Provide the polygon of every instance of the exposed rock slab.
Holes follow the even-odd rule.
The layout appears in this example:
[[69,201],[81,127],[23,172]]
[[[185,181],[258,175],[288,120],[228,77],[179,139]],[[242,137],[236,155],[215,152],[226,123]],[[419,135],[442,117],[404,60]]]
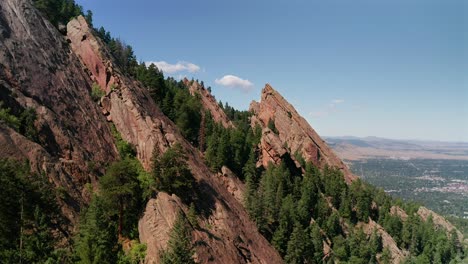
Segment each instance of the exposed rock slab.
[[[198,206],[202,207],[210,214],[203,218],[206,226],[211,226],[212,230],[198,231],[193,234],[197,242],[196,253],[197,260],[201,263],[213,262],[218,263],[282,263],[281,257],[261,234],[257,230],[256,226],[249,218],[242,204],[226,189],[224,181],[211,172],[204,162],[201,153],[185,140],[174,125],[160,110],[150,97],[147,89],[143,88],[139,82],[135,82],[123,75],[113,63],[105,46],[100,40],[94,37],[93,32],[87,25],[83,18],[78,18],[78,21],[71,21],[68,27],[68,32],[72,48],[79,57],[85,67],[94,67],[96,61],[102,60],[107,69],[96,71],[94,76],[92,69],[88,69],[91,80],[102,80],[99,76],[103,72],[110,73],[114,89],[110,89],[110,83],[105,84],[107,95],[101,100],[102,112],[112,121],[124,140],[133,144],[137,151],[137,157],[146,169],[150,167],[153,148],[158,148],[162,154],[170,146],[179,142],[187,155],[187,163],[205,196]],[[153,221],[144,221],[138,226],[143,234],[144,241],[155,241],[147,230],[157,229]],[[147,260],[157,262],[162,244],[155,244],[151,242],[148,246]],[[154,210],[147,210],[142,219],[150,219],[155,217],[145,214],[154,214]],[[158,210],[162,212],[176,210],[165,202],[170,207]]]
[[383,229],[384,228],[370,218],[368,224],[362,223],[363,232],[364,231],[369,237],[374,231],[375,230],[381,236],[382,240],[382,244],[384,248],[388,248],[391,254],[392,262],[393,263],[402,263],[404,259],[408,256],[409,256],[409,252],[399,249],[396,243],[392,237]]
[[160,255],[161,251],[167,249],[167,242],[169,241],[171,230],[177,218],[179,212],[182,211],[182,203],[179,198],[175,196],[171,196],[166,193],[160,192],[155,199],[150,199],[147,204],[143,217],[139,221],[138,227],[140,240],[142,243],[146,243],[147,247],[147,257],[145,261],[147,263],[159,263],[159,259],[156,257]]
[[[270,162],[277,163],[281,156],[280,146],[287,148],[288,152],[292,155],[297,152],[301,154],[306,161],[310,161],[322,169],[326,165],[339,168],[343,173],[348,183],[357,178],[349,169],[328,146],[320,137],[304,118],[299,115],[293,106],[286,101],[281,95],[267,83],[262,91],[260,103],[254,102],[251,103],[250,110],[256,115],[251,119],[253,127],[258,123],[262,128],[266,128],[271,119],[278,132],[277,135],[280,141],[273,143],[270,133],[263,133],[261,144],[262,154],[262,164],[264,165]],[[268,150],[275,146],[275,154]]]
[[223,109],[221,109],[213,95],[206,89],[196,81],[192,82],[185,78],[184,79],[184,84],[188,87],[191,94],[193,96],[199,95],[200,97],[203,108],[209,111],[215,122],[220,123],[226,128],[233,127],[233,123],[229,119],[225,113]]
[[4,128],[0,130],[1,155],[21,159],[27,158],[31,163],[32,170],[39,173],[45,173],[55,185],[65,188],[70,197],[61,206],[64,213],[71,222],[75,222],[82,203],[86,201],[86,196],[81,194],[83,184],[94,181],[96,173],[90,170],[89,166],[91,162],[99,168],[115,159],[117,154],[113,138],[105,119],[100,113],[100,109],[90,96],[91,84],[87,74],[83,70],[81,63],[71,51],[64,37],[32,7],[30,0],[1,0],[0,8],[0,98],[15,114],[26,108],[34,108],[37,115],[35,126],[39,133],[39,144],[34,143],[12,131]]
[[432,217],[433,223],[437,226],[444,228],[448,234],[454,230],[455,230],[456,233],[460,242],[464,242],[464,237],[462,233],[458,230],[449,222],[444,218],[431,210],[423,206],[422,206],[418,209],[417,213],[425,222],[431,215]]

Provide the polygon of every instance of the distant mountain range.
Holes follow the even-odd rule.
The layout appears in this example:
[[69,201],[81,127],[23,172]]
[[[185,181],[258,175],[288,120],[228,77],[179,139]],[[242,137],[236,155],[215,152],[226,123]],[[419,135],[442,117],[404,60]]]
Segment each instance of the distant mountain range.
[[364,137],[364,138],[349,136],[341,137],[324,137],[329,146],[344,160],[359,160],[373,158],[413,159],[445,159],[468,160],[468,142],[451,142],[433,141],[411,140],[399,140],[374,137]]

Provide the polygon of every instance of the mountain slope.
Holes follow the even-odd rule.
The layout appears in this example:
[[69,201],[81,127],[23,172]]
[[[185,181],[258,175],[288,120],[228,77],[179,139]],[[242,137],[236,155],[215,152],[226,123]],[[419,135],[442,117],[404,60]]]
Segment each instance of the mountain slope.
[[[105,197],[106,181],[116,182],[128,175],[111,174],[113,164],[129,158],[119,153],[122,141],[134,148],[138,163],[155,182],[160,166],[154,159],[180,147],[183,160],[194,180],[193,189],[179,196],[150,185],[147,197],[129,197],[144,201],[145,205],[138,217],[136,240],[146,245],[145,263],[159,263],[161,254],[170,247],[171,234],[179,217],[190,220],[188,227],[193,258],[200,263],[272,263],[295,262],[301,259],[320,261],[383,260],[383,247],[391,249],[387,259],[398,262],[410,255],[422,255],[421,244],[410,242],[387,222],[394,221],[421,241],[432,241],[424,235],[436,233],[444,246],[449,237],[436,230],[427,213],[422,219],[414,212],[406,208],[408,221],[390,217],[391,198],[360,182],[308,124],[282,96],[269,85],[263,89],[260,103],[251,103],[251,113],[246,112],[237,120],[230,120],[211,95],[198,84],[185,82],[185,89],[177,85],[177,92],[191,93],[218,126],[211,124],[210,138],[220,137],[213,143],[225,146],[210,157],[224,155],[237,162],[231,172],[232,163],[210,165],[208,148],[204,154],[194,141],[184,138],[184,130],[174,122],[153,97],[155,90],[146,87],[120,63],[106,41],[80,15],[68,23],[65,37],[44,18],[28,0],[5,0],[0,3],[0,98],[2,102],[0,116],[0,159],[29,160],[32,172],[46,177],[51,184],[53,198],[58,201],[63,217],[69,221],[44,231],[38,223],[25,233],[34,233],[39,230],[61,238],[63,243],[52,245],[58,249],[75,250],[87,216],[96,197],[115,198],[120,192],[108,192]],[[105,218],[104,226],[119,227],[119,233],[105,234],[115,239],[115,245],[100,245],[102,238],[87,249],[103,248],[118,255],[132,255],[133,242],[121,232],[123,206],[119,195],[120,212],[110,216],[106,216],[106,202],[102,214],[95,213],[92,225]],[[247,200],[250,196],[263,203],[257,218]],[[84,257],[78,254],[57,262],[71,262]],[[451,244],[447,258],[455,257],[455,246]],[[232,147],[234,153],[225,150],[230,142],[240,143]],[[175,181],[180,176],[176,170],[169,179]],[[313,248],[316,254],[312,256],[296,252],[309,252]],[[19,218],[15,221],[23,223],[22,206]],[[21,258],[23,247],[18,245],[17,249]],[[168,99],[166,110],[174,106]],[[443,219],[433,217],[439,226]],[[100,226],[92,230],[100,235]],[[258,125],[262,134],[253,131]],[[250,153],[248,159],[239,153]],[[123,193],[130,184],[124,183]],[[371,250],[366,244],[374,242]],[[23,237],[22,228],[17,237]],[[380,247],[379,237],[383,239]]]
[[[243,207],[225,188],[223,184],[209,169],[204,163],[200,152],[189,144],[178,131],[173,122],[164,115],[150,98],[149,92],[138,83],[121,74],[118,69],[113,63],[104,45],[93,34],[83,17],[79,17],[68,24],[68,34],[73,51],[78,55],[91,74],[90,78],[96,80],[108,80],[107,83],[101,82],[107,93],[101,100],[102,111],[115,126],[124,139],[136,147],[137,157],[147,170],[150,166],[153,149],[157,147],[161,153],[177,142],[181,144],[188,156],[188,165],[203,191],[212,201],[210,214],[204,221],[213,225],[217,229],[203,232],[195,232],[198,239],[197,255],[200,262],[207,262],[212,259],[220,263],[277,263],[282,262],[275,251],[257,231],[254,225],[249,219]],[[148,262],[157,261],[159,256],[159,250],[152,250],[156,248],[163,248],[159,231],[170,230],[175,218],[162,225],[159,221],[152,220],[153,208],[148,206],[139,226],[142,241],[147,243],[149,253],[146,258]],[[160,204],[172,199],[160,194],[156,200],[150,200],[147,204]],[[177,207],[184,208],[180,203],[172,209],[165,208],[175,215]],[[102,65],[106,66],[93,73],[94,69],[99,69]],[[105,79],[102,75],[107,75]]]
[[82,69],[82,65],[77,58],[70,50],[66,41],[59,33],[28,1],[18,0],[9,0],[0,2],[0,80],[0,97],[5,107],[11,108],[14,114],[29,108],[33,109],[37,117],[33,125],[39,136],[35,143],[8,128],[2,122],[0,158],[14,157],[19,159],[26,158],[30,161],[32,170],[46,173],[53,185],[65,189],[69,198],[62,202],[62,209],[70,222],[76,222],[76,217],[86,197],[83,187],[86,182],[95,182],[97,174],[88,167],[92,161],[97,171],[102,173],[103,166],[114,160],[118,155],[110,129],[103,115],[90,96],[91,82]]

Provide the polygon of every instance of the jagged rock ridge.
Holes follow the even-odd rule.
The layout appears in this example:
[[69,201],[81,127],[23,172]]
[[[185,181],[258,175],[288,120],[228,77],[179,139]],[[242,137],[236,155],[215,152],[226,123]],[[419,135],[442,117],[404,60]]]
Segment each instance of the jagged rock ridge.
[[215,122],[220,123],[226,128],[234,126],[232,122],[218,104],[216,100],[212,94],[200,84],[196,81],[192,82],[185,78],[184,77],[183,83],[188,87],[190,92],[193,97],[199,95],[202,105],[204,109],[210,112],[212,117]]
[[[91,79],[96,81],[104,80],[103,74],[108,81],[101,83],[107,93],[101,101],[102,111],[115,126],[125,140],[134,145],[137,151],[137,157],[145,167],[149,170],[151,155],[153,148],[158,148],[162,152],[175,143],[180,143],[188,155],[188,164],[200,187],[210,200],[210,214],[207,218],[202,220],[207,226],[213,226],[212,230],[194,231],[194,238],[197,242],[196,253],[197,259],[204,264],[212,260],[219,263],[282,263],[280,256],[261,234],[257,230],[255,224],[249,220],[247,213],[242,205],[226,188],[223,179],[215,176],[204,163],[201,153],[184,139],[171,120],[167,118],[150,98],[148,90],[143,88],[140,84],[121,74],[113,62],[102,42],[94,36],[94,32],[88,26],[83,17],[79,17],[68,24],[68,35],[73,50],[79,57],[88,70]],[[174,219],[161,221],[160,212],[170,212],[174,215],[176,209],[187,210],[183,204],[176,202],[178,198],[171,198],[166,195],[158,195],[158,197],[149,201],[144,215],[139,224],[141,242],[146,243],[148,247],[147,262],[158,262],[160,249],[164,248],[168,238],[168,233],[161,230],[171,230]],[[106,65],[104,69],[92,70]],[[162,205],[171,204],[169,208]]]
[[[265,167],[271,162],[277,164],[281,161],[284,154],[289,153],[293,159],[296,152],[300,153],[306,161],[310,161],[317,166],[322,168],[326,165],[339,168],[343,173],[347,182],[353,181],[357,177],[351,173],[349,169],[320,137],[304,118],[299,115],[293,106],[286,101],[281,95],[267,83],[261,93],[261,102],[251,102],[250,109],[254,114],[252,121],[252,126],[259,124],[263,129],[263,133],[260,145],[261,153],[260,163]],[[268,126],[269,122],[273,122],[277,132],[271,130]]]

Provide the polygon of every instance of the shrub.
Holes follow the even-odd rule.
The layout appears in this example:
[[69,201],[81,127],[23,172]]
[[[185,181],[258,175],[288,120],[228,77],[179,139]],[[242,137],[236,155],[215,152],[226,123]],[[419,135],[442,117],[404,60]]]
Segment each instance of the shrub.
[[91,96],[94,102],[95,101],[99,101],[101,97],[102,97],[106,94],[105,93],[97,83],[93,83],[92,86]]

